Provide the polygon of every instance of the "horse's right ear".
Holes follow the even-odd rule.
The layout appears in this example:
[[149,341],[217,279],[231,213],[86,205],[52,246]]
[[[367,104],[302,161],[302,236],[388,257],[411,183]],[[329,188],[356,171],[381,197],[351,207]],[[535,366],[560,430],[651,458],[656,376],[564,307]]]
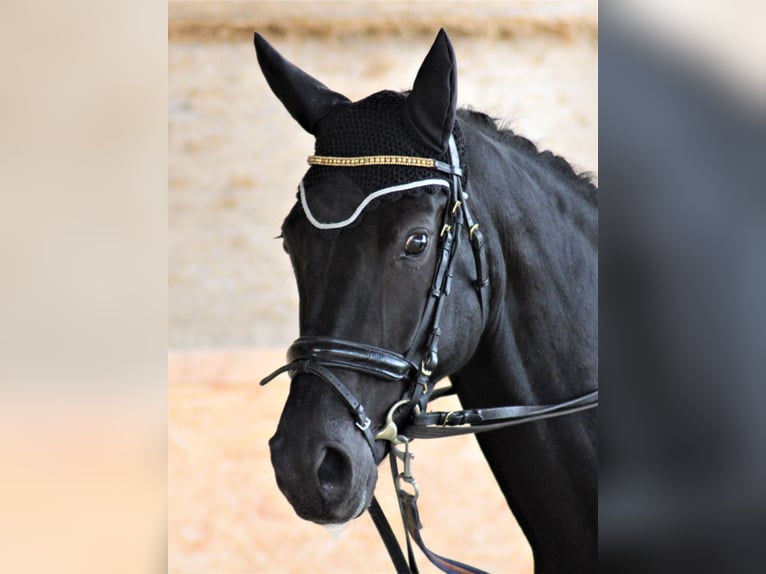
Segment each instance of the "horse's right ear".
[[256,32],[254,36],[254,43],[257,56],[261,69],[271,89],[295,120],[309,133],[316,135],[320,123],[346,108],[351,102],[348,98],[332,90],[285,59],[260,35]]
[[412,89],[406,101],[404,117],[405,123],[416,137],[439,154],[447,149],[448,141],[454,127],[457,103],[457,65],[453,47],[443,27],[439,32],[417,75]]

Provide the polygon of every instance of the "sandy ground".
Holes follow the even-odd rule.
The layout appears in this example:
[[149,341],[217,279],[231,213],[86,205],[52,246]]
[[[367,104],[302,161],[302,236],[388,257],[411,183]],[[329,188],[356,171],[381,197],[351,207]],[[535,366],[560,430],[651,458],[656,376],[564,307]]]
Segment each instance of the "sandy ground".
[[[276,487],[268,455],[267,439],[273,434],[289,385],[284,375],[264,389],[256,385],[266,369],[281,363],[285,351],[260,349],[243,351],[175,352],[169,354],[168,471],[168,556],[170,572],[241,572],[298,573],[321,572],[390,573],[391,565],[370,519],[366,515],[349,524],[336,540],[325,528],[300,520]],[[473,437],[457,437],[441,441],[416,441],[412,447],[417,456],[412,468],[421,488],[420,505],[424,539],[434,551],[496,573],[532,571],[532,557],[527,542],[512,518]],[[384,464],[376,492],[398,535],[401,530],[390,480]],[[421,572],[437,572],[421,556]],[[445,399],[444,407],[455,404]]]
[[[256,382],[283,361],[285,347],[297,336],[297,295],[288,261],[274,237],[294,201],[296,186],[306,168],[305,157],[313,151],[313,141],[287,114],[269,90],[258,69],[247,21],[224,42],[172,33],[169,48],[169,163],[168,167],[169,215],[169,318],[168,461],[168,563],[171,572],[391,572],[386,554],[367,516],[350,524],[336,541],[322,528],[299,520],[275,486],[266,443],[275,428],[288,389],[284,378],[263,389]],[[459,102],[505,120],[517,131],[588,171],[597,172],[597,41],[592,30],[581,33],[568,33],[456,34],[453,39],[459,65]],[[421,508],[425,524],[424,537],[434,550],[494,572],[531,572],[531,552],[501,496],[473,438],[461,437],[441,442],[416,441],[415,473],[422,487]],[[382,89],[408,89],[440,23],[432,22],[433,34],[336,36],[332,33],[282,36],[276,30],[273,42],[286,56],[336,90],[355,100]],[[377,493],[392,519],[396,518],[391,484],[381,480]],[[434,572],[421,560],[423,572]]]

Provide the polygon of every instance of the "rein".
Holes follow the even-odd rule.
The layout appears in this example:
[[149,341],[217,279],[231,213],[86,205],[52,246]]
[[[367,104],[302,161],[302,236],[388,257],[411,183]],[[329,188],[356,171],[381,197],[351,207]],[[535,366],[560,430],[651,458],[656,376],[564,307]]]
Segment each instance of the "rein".
[[[389,460],[406,536],[408,563],[377,500],[374,496],[369,511],[398,573],[418,574],[411,542],[415,543],[436,567],[449,574],[487,574],[478,569],[431,552],[422,540],[417,502],[419,490],[411,471],[412,454],[409,449],[411,440],[417,438],[427,439],[485,432],[511,426],[575,413],[598,407],[598,390],[558,403],[547,405],[526,405],[441,412],[426,411],[428,402],[455,392],[450,388],[435,390],[434,372],[439,362],[438,351],[444,305],[451,288],[454,264],[465,225],[474,257],[477,278],[472,282],[478,296],[484,325],[489,315],[489,278],[484,237],[468,206],[469,197],[463,190],[459,153],[453,136],[449,138],[450,164],[429,158],[390,155],[353,157],[309,156],[308,163],[312,165],[349,168],[373,165],[406,165],[432,169],[446,175],[448,179],[429,179],[379,190],[359,206],[351,217],[340,222],[320,222],[311,214],[302,183],[299,188],[302,205],[309,221],[318,229],[337,229],[347,226],[357,217],[372,198],[406,189],[435,185],[448,189],[448,198],[440,234],[440,249],[428,299],[409,350],[402,354],[382,348],[330,337],[300,337],[288,348],[287,363],[263,379],[260,384],[265,385],[282,373],[289,372],[291,379],[302,373],[312,374],[329,386],[346,406],[369,446],[375,460],[376,440],[390,441]],[[371,421],[363,405],[331,370],[336,368],[350,370],[374,376],[382,382],[412,382],[403,399],[390,406],[385,422],[377,434],[373,434]],[[399,408],[406,408],[410,416],[401,432],[394,419]],[[399,461],[403,462],[403,470],[399,472]]]

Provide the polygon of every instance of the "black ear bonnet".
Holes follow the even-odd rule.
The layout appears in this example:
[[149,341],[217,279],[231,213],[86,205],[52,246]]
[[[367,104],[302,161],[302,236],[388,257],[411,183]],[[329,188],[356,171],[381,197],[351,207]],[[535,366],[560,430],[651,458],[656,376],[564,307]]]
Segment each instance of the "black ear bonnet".
[[[323,124],[316,136],[315,155],[348,157],[382,155],[399,155],[435,159],[450,164],[449,147],[439,154],[415,137],[405,122],[405,109],[407,94],[391,91],[381,91],[352,104]],[[385,165],[381,166],[341,167],[312,166],[304,176],[303,183],[309,208],[319,220],[335,221],[347,218],[367,196],[383,188],[429,179],[449,180],[447,175],[434,169],[411,166]],[[365,213],[375,208],[382,201],[394,201],[404,195],[420,196],[424,193],[444,193],[438,186],[428,186],[387,195],[371,202],[365,209]],[[459,122],[455,121],[452,133],[458,149],[463,175],[462,180],[464,189],[467,184],[468,172],[465,160],[465,145]],[[352,226],[360,221],[361,216]]]
[[[355,103],[334,91],[284,58],[259,34],[255,33],[254,42],[259,64],[270,87],[296,121],[307,131],[315,136],[315,155],[346,158],[391,155],[431,159],[451,165],[451,148],[457,152],[463,172],[462,185],[467,187],[464,142],[456,117],[457,85],[457,65],[453,47],[445,31],[441,29],[421,65],[410,92],[381,91]],[[380,200],[392,201],[403,195],[420,195],[444,189],[451,176],[435,169],[410,165],[320,166],[312,165],[299,188],[299,198],[304,204],[313,225],[325,231],[330,228],[324,222],[344,222],[350,215],[349,224],[357,223],[362,210],[369,211]],[[389,188],[407,185],[405,190]]]

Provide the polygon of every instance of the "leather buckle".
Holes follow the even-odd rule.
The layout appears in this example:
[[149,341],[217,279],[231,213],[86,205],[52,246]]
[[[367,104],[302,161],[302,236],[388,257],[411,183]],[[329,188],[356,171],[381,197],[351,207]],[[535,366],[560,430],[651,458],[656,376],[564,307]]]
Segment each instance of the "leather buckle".
[[355,422],[355,424],[360,430],[364,432],[365,431],[370,427],[371,421],[369,417],[365,417],[363,424],[362,424],[358,421]]
[[444,418],[443,423],[442,421],[441,427],[444,427],[450,424],[449,421],[450,417],[456,413],[458,411],[449,411]]

